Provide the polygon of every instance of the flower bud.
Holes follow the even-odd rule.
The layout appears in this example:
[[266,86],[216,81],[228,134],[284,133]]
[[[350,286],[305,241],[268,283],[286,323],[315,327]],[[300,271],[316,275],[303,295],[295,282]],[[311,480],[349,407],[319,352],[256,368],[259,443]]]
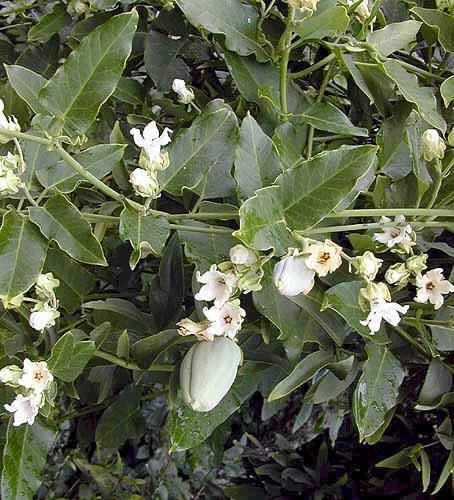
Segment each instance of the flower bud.
[[370,303],[375,301],[378,299],[382,299],[386,301],[391,301],[391,295],[388,288],[386,284],[381,282],[377,283],[369,282],[365,288],[360,289],[359,300],[359,304],[362,310],[368,310],[370,307]]
[[40,274],[37,279],[35,288],[37,296],[43,300],[50,300],[54,299],[55,295],[54,288],[56,288],[60,285],[60,281],[58,279],[54,278],[52,273],[48,273],[44,274]]
[[356,16],[360,22],[365,22],[370,16],[370,12],[368,2],[368,0],[363,0],[357,7],[355,11]]
[[366,251],[363,255],[356,258],[355,259],[358,274],[359,274],[366,279],[371,281],[374,280],[382,264],[383,260],[376,258],[374,254],[370,251]]
[[10,365],[5,367],[0,370],[0,382],[6,384],[15,385],[19,385],[19,381],[22,376],[22,369],[15,365]]
[[436,129],[427,129],[422,136],[422,141],[423,155],[425,160],[430,162],[436,158],[439,159],[443,159],[446,146],[443,140]]
[[251,266],[257,262],[257,255],[253,251],[242,245],[238,244],[230,249],[230,259],[232,263],[236,265],[247,266]]
[[428,255],[426,254],[419,254],[421,255],[416,255],[407,259],[405,265],[407,269],[411,273],[416,276],[422,273],[422,271],[427,269],[426,261],[427,263]]
[[3,129],[12,132],[20,132],[21,128],[17,121],[17,119],[13,116],[7,117],[4,112],[4,103],[2,99],[0,99],[0,144],[6,144],[14,138],[8,135],[1,135],[1,129]]
[[152,174],[146,170],[140,168],[136,168],[130,175],[130,181],[136,193],[137,194],[145,198],[154,198],[158,197],[160,190],[158,181],[156,175]]
[[192,90],[187,88],[185,81],[181,79],[174,79],[172,84],[172,88],[174,92],[178,95],[178,101],[183,104],[190,104],[194,99],[194,94]]
[[299,295],[300,293],[307,294],[312,290],[314,283],[315,272],[307,267],[306,262],[306,257],[301,254],[297,249],[289,249],[288,255],[284,257],[275,265],[273,273],[273,282],[281,294],[288,297]]
[[312,13],[316,11],[318,2],[320,0],[288,0],[289,5],[294,8],[294,9],[302,12],[306,11],[310,11]]
[[409,276],[410,278],[410,273],[407,269],[404,263],[398,263],[391,266],[388,269],[385,274],[385,280],[390,284],[394,285],[405,286],[408,282]]

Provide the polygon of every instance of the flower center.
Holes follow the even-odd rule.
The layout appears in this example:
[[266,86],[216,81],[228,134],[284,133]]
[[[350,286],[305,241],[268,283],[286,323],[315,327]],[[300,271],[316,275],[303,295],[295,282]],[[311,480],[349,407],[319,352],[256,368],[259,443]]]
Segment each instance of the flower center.
[[226,324],[231,324],[233,320],[231,316],[228,315],[224,317],[224,320]]
[[328,252],[324,252],[319,255],[318,262],[320,264],[325,264],[329,261],[330,257],[330,255]]
[[40,372],[36,372],[34,375],[34,379],[38,381],[41,381],[44,377],[44,375]]
[[400,230],[397,228],[392,228],[390,232],[391,237],[393,238],[397,238],[400,234]]
[[428,291],[432,291],[435,287],[435,285],[431,282],[430,282],[426,284],[426,288]]

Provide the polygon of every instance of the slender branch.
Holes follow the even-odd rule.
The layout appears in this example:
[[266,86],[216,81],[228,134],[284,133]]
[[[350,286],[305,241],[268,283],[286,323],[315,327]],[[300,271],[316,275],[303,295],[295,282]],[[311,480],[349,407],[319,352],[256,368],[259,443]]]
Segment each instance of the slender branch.
[[454,217],[454,210],[440,209],[433,209],[423,208],[419,209],[405,208],[385,208],[381,209],[360,209],[344,210],[334,213],[329,214],[326,218],[351,217],[372,217],[390,215],[404,215],[408,216],[429,215],[436,217]]
[[305,69],[295,73],[291,73],[289,74],[289,78],[294,79],[302,78],[310,74],[323,67],[330,62],[335,58],[335,55],[336,54],[332,53],[327,56],[316,63]]
[[290,44],[293,34],[293,29],[292,25],[294,19],[295,11],[293,7],[289,6],[288,18],[286,27],[281,37],[279,44],[281,50],[280,73],[280,100],[281,110],[284,115],[288,114],[287,99],[287,75],[288,65],[291,48]]
[[407,332],[402,328],[400,326],[396,325],[397,326],[393,326],[393,327],[397,334],[407,342],[413,346],[418,352],[426,358],[430,359],[429,355],[423,347]]
[[206,227],[189,226],[174,224],[169,224],[169,227],[174,230],[178,230],[182,231],[199,233],[214,234],[219,234],[223,235],[232,234],[233,230],[232,229],[216,227],[204,228]]
[[133,370],[146,371],[172,372],[174,369],[174,365],[162,364],[152,364],[145,370],[139,367],[136,363],[130,362],[110,353],[98,350],[94,352],[94,356],[100,358],[127,369]]

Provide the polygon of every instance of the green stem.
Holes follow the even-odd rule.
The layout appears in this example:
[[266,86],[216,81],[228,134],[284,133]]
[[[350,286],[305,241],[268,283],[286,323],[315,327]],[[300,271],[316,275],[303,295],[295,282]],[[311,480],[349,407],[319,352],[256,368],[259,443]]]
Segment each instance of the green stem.
[[[379,223],[367,223],[344,225],[320,227],[312,229],[297,231],[295,232],[304,236],[311,235],[339,232],[350,231],[357,231],[373,229],[378,229],[386,227],[393,227],[397,224],[395,222],[383,223],[377,222]],[[418,228],[427,227],[446,227],[446,223],[441,222],[407,221],[406,224],[414,225]]]
[[407,69],[411,72],[418,74],[427,78],[435,80],[441,82],[445,81],[445,78],[441,77],[423,69],[413,65],[400,60],[399,61],[399,62],[403,67]]
[[286,27],[279,43],[281,51],[280,72],[280,100],[281,110],[284,115],[287,115],[288,111],[287,102],[287,74],[289,58],[291,50],[291,41],[293,34],[293,29],[292,25],[294,19],[295,11],[293,7],[289,6],[288,18]]
[[295,73],[291,73],[289,74],[289,78],[294,79],[302,78],[306,76],[323,67],[330,62],[335,58],[335,54],[332,53],[327,56],[316,63],[305,69]]
[[354,138],[350,135],[342,134],[335,134],[331,135],[323,136],[318,136],[313,138],[313,142],[326,142],[341,139],[352,139]]
[[386,208],[381,209],[361,209],[345,210],[330,214],[325,218],[352,217],[373,217],[389,215],[397,215],[416,216],[420,215],[424,216],[429,215],[436,217],[454,217],[454,210],[442,209],[428,209],[394,208],[390,209]]
[[[431,209],[434,205],[437,199],[442,185],[443,179],[442,167],[440,159],[436,159],[435,172],[435,179],[434,186],[432,192],[431,197],[426,208]],[[430,216],[427,220],[431,219]]]
[[407,342],[413,346],[420,354],[426,358],[430,359],[431,356],[427,353],[425,349],[407,332],[402,328],[400,326],[396,325],[397,326],[393,326],[393,327],[397,334]]
[[212,227],[208,228],[192,226],[188,226],[176,224],[169,224],[170,229],[183,231],[190,232],[200,233],[213,234],[219,234],[223,235],[232,234],[233,230],[226,228],[218,228]]
[[127,369],[133,370],[144,371],[172,372],[174,369],[174,365],[162,364],[152,364],[145,370],[139,367],[136,363],[130,362],[110,353],[98,350],[94,352],[94,356],[100,358]]

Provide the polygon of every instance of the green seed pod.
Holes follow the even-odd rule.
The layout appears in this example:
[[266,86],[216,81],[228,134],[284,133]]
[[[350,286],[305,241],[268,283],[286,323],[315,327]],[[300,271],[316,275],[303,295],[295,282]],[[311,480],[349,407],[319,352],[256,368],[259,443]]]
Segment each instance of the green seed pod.
[[225,337],[217,337],[212,341],[201,341],[194,345],[185,355],[180,368],[180,385],[185,403],[195,411],[202,412],[208,412],[217,406],[230,389],[236,377],[237,371],[242,359],[242,351],[234,341]]

